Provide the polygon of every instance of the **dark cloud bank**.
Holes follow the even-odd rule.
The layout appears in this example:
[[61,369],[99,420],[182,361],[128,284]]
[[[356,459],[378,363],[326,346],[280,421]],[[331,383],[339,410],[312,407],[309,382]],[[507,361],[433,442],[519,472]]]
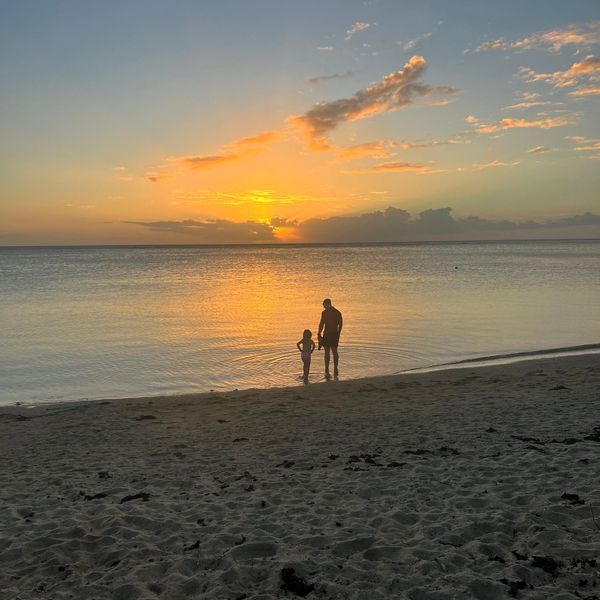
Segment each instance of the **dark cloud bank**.
[[489,220],[471,216],[463,219],[453,218],[450,207],[425,210],[414,217],[405,210],[390,207],[385,210],[354,216],[340,216],[299,222],[275,218],[269,224],[250,221],[239,223],[226,220],[211,220],[157,221],[153,222],[127,221],[128,223],[144,227],[153,231],[179,236],[182,242],[206,244],[237,243],[275,243],[279,241],[276,227],[287,227],[293,229],[301,241],[319,243],[386,242],[419,241],[548,238],[600,238],[600,215],[589,213],[545,221],[532,221]]

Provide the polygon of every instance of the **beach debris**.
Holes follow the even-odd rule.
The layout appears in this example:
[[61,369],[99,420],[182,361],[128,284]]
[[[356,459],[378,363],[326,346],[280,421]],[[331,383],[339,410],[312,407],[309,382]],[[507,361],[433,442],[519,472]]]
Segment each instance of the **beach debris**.
[[563,564],[559,562],[553,558],[549,556],[533,556],[531,563],[531,567],[540,568],[553,576],[557,575],[557,571]]
[[200,518],[196,521],[198,525],[205,526],[206,526],[206,523],[204,518]]
[[255,490],[255,486],[253,484],[249,484],[248,486],[243,489],[247,492],[251,492]]
[[393,461],[387,464],[388,469],[389,468],[396,468],[401,467],[407,464],[406,462],[401,462]]
[[569,388],[563,385],[558,385],[550,389],[550,391],[565,390],[571,390],[571,388]]
[[541,370],[535,370],[537,371],[533,371],[526,373],[526,376],[531,376],[546,377],[547,375],[546,373]]
[[585,440],[600,442],[600,425],[594,427],[591,434],[582,438]]
[[335,454],[331,454],[328,456],[329,460],[335,460],[340,456]]
[[197,540],[196,542],[187,547],[184,546],[184,552],[199,549],[200,545],[200,540]]
[[301,597],[305,597],[315,589],[315,585],[307,582],[304,578],[300,577],[295,574],[295,569],[290,567],[291,568],[283,568],[281,571],[282,586],[281,587],[283,590],[291,592]]
[[525,446],[525,449],[529,449],[538,451],[538,452],[546,454],[545,450],[536,446],[529,444]]
[[440,456],[444,456],[459,455],[460,453],[459,451],[453,448],[446,446],[441,446],[439,449],[435,450],[418,449],[413,451],[414,450],[407,450],[404,452],[405,454],[414,455],[420,456],[428,454]]
[[555,439],[549,441],[548,443],[553,443],[557,444],[558,443],[562,444],[571,445],[582,441],[581,439],[577,438],[564,438],[563,440],[559,440]]
[[145,503],[150,498],[150,494],[145,492],[141,492],[133,495],[128,495],[122,498],[120,501],[121,504],[127,502],[139,499],[143,500]]
[[156,416],[152,415],[140,415],[134,418],[138,421],[147,420],[153,420],[157,418]]
[[581,499],[578,494],[564,493],[563,493],[561,497],[561,499],[567,500],[573,505],[581,505],[585,504],[585,500]]
[[[511,581],[506,578],[502,578],[500,582],[508,586],[509,588],[508,592],[511,597],[517,597],[518,591],[524,589],[528,587],[527,583],[523,580],[519,580]],[[533,586],[529,586],[531,590]]]
[[84,500],[89,501],[93,500],[100,499],[107,497],[107,493],[102,492],[95,494],[91,495],[86,493],[82,491],[80,491],[78,495],[83,496]]
[[511,553],[519,560],[523,560],[521,561],[528,560],[528,556],[526,554],[522,554],[515,550],[512,550]]
[[533,437],[523,436],[511,435],[511,438],[521,441],[534,443],[540,445],[545,445],[546,442],[543,441]]
[[2,419],[8,421],[27,421],[31,420],[31,417],[28,417],[24,415],[18,414],[3,413],[1,414],[0,415],[0,419]]
[[98,474],[98,478],[101,479],[107,479],[112,478],[112,477],[108,471],[99,471]]
[[491,427],[487,427],[489,428],[484,431],[487,433],[496,433],[498,430],[490,426]]
[[227,423],[230,421],[223,419],[217,419],[217,422],[220,423]]
[[245,441],[248,441],[248,438],[246,437],[240,437],[233,439],[233,443],[241,442]]
[[492,555],[488,556],[488,561],[495,561],[503,563],[503,564],[506,563],[506,560],[501,557],[497,555]]
[[584,559],[572,559],[572,565],[575,567],[581,567],[583,568],[587,566],[592,567],[598,566],[597,565],[597,560],[595,559],[588,559],[582,558]]
[[284,461],[276,465],[276,467],[290,468],[291,467],[295,464],[294,461],[288,460],[289,459],[284,459]]

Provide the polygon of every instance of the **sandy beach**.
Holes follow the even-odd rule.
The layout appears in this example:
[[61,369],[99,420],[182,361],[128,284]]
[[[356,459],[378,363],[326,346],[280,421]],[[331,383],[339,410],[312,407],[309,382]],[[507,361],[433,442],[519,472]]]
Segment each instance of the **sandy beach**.
[[257,599],[277,598],[420,599],[505,598],[576,600],[600,598],[600,355],[591,355],[520,362],[515,364],[319,384],[292,388],[26,407],[0,408],[0,598],[9,600],[52,599]]

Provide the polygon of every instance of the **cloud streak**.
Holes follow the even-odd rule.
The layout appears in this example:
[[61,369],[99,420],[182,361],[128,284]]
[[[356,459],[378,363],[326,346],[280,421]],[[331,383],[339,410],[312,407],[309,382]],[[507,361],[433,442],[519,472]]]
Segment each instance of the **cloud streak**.
[[501,50],[502,51],[523,51],[538,47],[543,47],[553,52],[558,52],[567,46],[574,46],[578,48],[584,48],[600,44],[600,20],[580,25],[570,25],[564,28],[539,33],[535,33],[523,38],[511,41],[504,38],[500,38],[480,44],[474,51],[477,52]]
[[397,162],[387,162],[366,168],[352,170],[353,173],[377,174],[386,173],[415,173],[420,174],[441,172],[446,170],[436,170],[421,164],[417,164],[404,162]]
[[188,219],[180,221],[124,221],[124,223],[143,227],[152,231],[169,234],[177,234],[194,238],[194,243],[214,244],[233,243],[261,243],[277,241],[273,231],[273,227],[267,224],[254,221],[250,221],[239,223],[221,219],[199,221],[199,220]]
[[364,22],[356,22],[347,30],[344,40],[349,41],[357,33],[364,31],[369,28],[370,28],[371,24]]
[[575,121],[571,118],[565,117],[549,117],[542,119],[534,120],[507,118],[501,120],[497,123],[493,124],[478,124],[475,129],[476,133],[483,134],[494,133],[505,130],[524,128],[534,128],[549,129],[574,124]]
[[574,63],[571,67],[563,71],[558,71],[551,73],[537,73],[530,69],[524,67],[520,71],[521,75],[530,83],[540,82],[545,82],[551,84],[554,88],[575,87],[581,78],[589,78],[595,76],[600,76],[600,60],[592,55],[588,55],[582,61]]
[[331,80],[347,78],[353,76],[353,71],[349,71],[340,74],[336,73],[329,75],[318,76],[308,79],[307,81],[310,85],[314,85],[322,81],[327,81]]
[[280,134],[274,131],[266,131],[255,135],[239,139],[225,146],[220,154],[210,155],[198,155],[169,157],[167,161],[195,170],[204,170],[216,167],[255,155],[262,151],[269,145],[278,139]]
[[288,117],[288,123],[300,129],[306,138],[311,149],[319,151],[331,149],[326,137],[342,123],[354,121],[382,113],[392,112],[413,103],[417,97],[439,94],[454,94],[457,89],[447,86],[432,87],[419,82],[426,67],[425,59],[421,56],[412,56],[401,70],[393,72],[386,76],[378,83],[356,92],[352,97],[316,104],[303,115]]
[[528,150],[528,153],[536,154],[550,152],[551,150],[552,149],[544,146],[536,146]]

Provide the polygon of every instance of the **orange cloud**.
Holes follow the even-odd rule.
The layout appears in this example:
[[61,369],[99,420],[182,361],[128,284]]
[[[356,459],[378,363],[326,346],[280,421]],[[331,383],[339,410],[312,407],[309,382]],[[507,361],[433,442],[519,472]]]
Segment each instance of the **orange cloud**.
[[456,89],[448,86],[432,87],[418,82],[426,67],[425,59],[421,56],[412,56],[401,70],[393,72],[384,77],[382,81],[367,88],[359,90],[350,98],[318,103],[301,116],[290,116],[287,121],[293,126],[298,127],[306,137],[310,148],[319,151],[330,149],[326,136],[342,123],[354,121],[378,114],[395,111],[414,102],[415,97],[436,94],[450,94],[456,92]]
[[279,139],[280,133],[273,131],[267,131],[254,135],[236,140],[225,146],[221,154],[200,156],[185,156],[171,157],[166,160],[196,170],[201,170],[208,169],[245,158],[256,154],[260,152],[268,145]]
[[521,110],[539,106],[550,105],[563,104],[561,103],[556,103],[548,101],[525,101],[505,107],[505,109],[512,109]]
[[504,130],[516,128],[537,128],[548,129],[573,124],[573,120],[563,117],[552,117],[538,120],[534,120],[507,118],[503,119],[498,124],[483,124],[476,127],[475,132],[484,134],[487,133],[492,133]]
[[586,145],[582,146],[578,146],[573,149],[576,151],[600,151],[600,141],[589,141]]
[[367,156],[377,158],[386,158],[390,155],[389,148],[397,146],[395,143],[387,140],[378,140],[380,141],[368,142],[344,148],[340,148],[337,152],[339,160],[353,160],[351,159]]
[[595,95],[600,95],[600,86],[589,86],[587,87],[581,87],[569,92],[569,95],[574,96],[581,97]]
[[600,74],[600,59],[588,54],[582,61],[575,63],[568,69],[564,71],[557,71],[553,73],[536,73],[530,69],[521,69],[521,75],[527,78],[528,82],[534,82],[543,81],[549,83],[555,88],[570,87],[577,85],[579,79],[583,77],[588,77]]
[[501,38],[480,44],[475,50],[475,52],[498,50],[512,50],[521,51],[537,47],[545,47],[554,52],[560,51],[563,47],[571,45],[579,48],[593,46],[600,43],[600,21],[595,21],[581,25],[571,25],[565,28],[552,30],[546,32],[538,33],[516,40],[507,40]]
[[266,131],[255,135],[243,138],[239,140],[233,142],[232,145],[237,146],[260,145],[264,145],[269,144],[277,140],[279,136],[278,132],[272,131]]
[[428,173],[444,172],[445,170],[432,169],[424,165],[402,162],[386,162],[369,168],[352,170],[351,172],[356,173],[417,173],[421,174]]
[[511,167],[520,164],[520,161],[504,162],[498,160],[494,160],[488,163],[480,164],[474,164],[472,168],[475,170],[481,170],[489,168],[506,167]]
[[232,153],[228,154],[203,156],[189,156],[171,157],[167,160],[177,163],[195,170],[209,169],[230,162],[238,160],[242,157],[237,154]]

